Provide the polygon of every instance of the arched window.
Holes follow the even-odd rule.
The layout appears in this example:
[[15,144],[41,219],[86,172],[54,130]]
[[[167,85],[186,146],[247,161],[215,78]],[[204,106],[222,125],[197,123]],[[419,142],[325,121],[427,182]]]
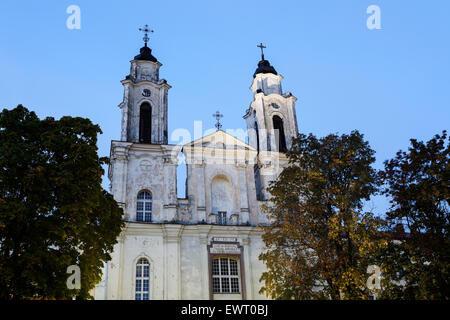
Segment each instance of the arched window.
[[275,134],[275,140],[277,144],[277,148],[279,152],[285,152],[287,151],[285,135],[284,130],[283,121],[280,117],[275,115],[274,117],[273,115],[273,127]]
[[257,152],[261,151],[260,150],[260,146],[259,135],[258,125],[256,121],[255,123],[256,138],[257,142]]
[[142,258],[137,261],[136,267],[136,279],[135,296],[135,300],[149,300],[150,270],[150,265],[147,259]]
[[137,203],[136,220],[138,221],[142,221],[151,222],[152,220],[152,196],[150,192],[146,191],[142,191],[138,194],[137,199]]
[[212,271],[213,289],[213,293],[218,294],[225,294],[227,293],[236,294],[240,293],[240,279],[239,260],[235,259],[225,258],[217,258],[212,260]]
[[139,142],[144,143],[151,143],[151,119],[152,115],[150,103],[144,102],[140,107],[140,112],[139,133]]

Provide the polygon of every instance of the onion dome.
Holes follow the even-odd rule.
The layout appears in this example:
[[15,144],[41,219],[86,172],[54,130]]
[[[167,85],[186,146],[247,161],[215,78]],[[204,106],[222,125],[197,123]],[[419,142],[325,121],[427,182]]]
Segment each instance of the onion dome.
[[267,60],[262,59],[258,64],[258,67],[255,72],[253,76],[255,78],[257,74],[261,74],[271,73],[277,75],[277,73],[274,67],[270,65],[269,61]]
[[148,47],[146,43],[145,42],[145,46],[140,49],[140,54],[134,57],[135,60],[144,60],[148,61],[157,62],[157,59],[151,54],[152,50]]

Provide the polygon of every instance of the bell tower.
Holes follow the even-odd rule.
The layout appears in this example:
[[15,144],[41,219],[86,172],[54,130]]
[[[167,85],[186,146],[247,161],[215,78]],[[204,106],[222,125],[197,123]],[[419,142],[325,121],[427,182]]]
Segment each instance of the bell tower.
[[268,200],[270,195],[267,189],[272,181],[277,179],[282,167],[288,163],[285,153],[291,148],[293,139],[298,135],[298,128],[295,107],[296,98],[289,92],[283,92],[281,84],[283,77],[279,75],[269,61],[265,59],[263,49],[266,47],[261,44],[257,46],[261,49],[261,59],[253,76],[253,80],[250,89],[253,93],[254,98],[246,112],[243,118],[246,120],[249,140],[249,144],[258,151],[258,161],[254,168],[255,183],[257,196],[257,200]]
[[296,98],[289,92],[283,93],[281,83],[283,77],[279,75],[273,66],[271,66],[269,61],[265,60],[263,49],[267,48],[261,44],[257,46],[261,49],[261,59],[253,76],[253,81],[250,89],[253,93],[254,99],[251,103],[249,108],[243,118],[246,119],[249,136],[249,144],[259,151],[285,152],[291,147],[293,138],[297,136],[298,130],[295,106]]
[[143,39],[145,44],[140,50],[140,53],[131,60],[130,74],[125,79],[121,81],[124,87],[124,93],[123,100],[119,105],[122,111],[121,137],[121,141],[150,144],[168,144],[168,91],[171,87],[166,80],[159,78],[159,68],[163,65],[152,55],[152,51],[147,45],[149,39],[148,33],[154,31],[148,29],[147,24],[145,27],[140,29],[145,34]]

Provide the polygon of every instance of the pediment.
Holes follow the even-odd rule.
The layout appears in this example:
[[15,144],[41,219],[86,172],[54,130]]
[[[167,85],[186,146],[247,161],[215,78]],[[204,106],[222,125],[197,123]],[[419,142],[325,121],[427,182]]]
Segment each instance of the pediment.
[[228,133],[222,130],[218,130],[211,134],[198,139],[188,143],[183,146],[186,147],[197,147],[219,149],[227,149],[250,150],[255,150],[254,148],[242,141]]

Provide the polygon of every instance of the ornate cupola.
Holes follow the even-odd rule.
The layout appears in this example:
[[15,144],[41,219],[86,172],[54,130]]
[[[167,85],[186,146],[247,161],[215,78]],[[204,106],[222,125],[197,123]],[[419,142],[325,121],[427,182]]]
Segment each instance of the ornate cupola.
[[139,30],[144,32],[144,46],[140,49],[140,53],[131,60],[130,74],[122,82],[124,89],[124,95],[122,103],[118,106],[122,109],[122,121],[121,140],[129,142],[151,144],[168,144],[168,91],[171,87],[166,80],[159,78],[159,69],[162,65],[152,54],[152,50],[147,44],[149,39],[148,33],[154,31],[148,29],[147,24]]
[[140,49],[140,54],[134,57],[134,60],[144,60],[148,61],[157,62],[157,59],[152,55],[152,51],[147,45],[147,43],[145,43],[145,46]]
[[277,73],[274,67],[269,64],[271,63],[267,60],[265,60],[263,50],[266,47],[262,45],[262,43],[257,47],[261,48],[261,55],[262,57],[258,64],[258,67],[255,72],[253,76],[254,78],[258,75],[256,74],[265,74],[270,73],[276,75],[277,75]]
[[295,107],[296,98],[289,92],[283,93],[281,83],[283,77],[277,73],[274,67],[270,65],[269,61],[265,59],[263,49],[267,48],[261,44],[257,46],[261,49],[261,59],[254,74],[252,83],[250,88],[254,95],[254,99],[251,104],[244,117],[246,119],[250,145],[259,151],[265,151],[286,152],[292,146],[292,139],[296,136],[298,131]]

